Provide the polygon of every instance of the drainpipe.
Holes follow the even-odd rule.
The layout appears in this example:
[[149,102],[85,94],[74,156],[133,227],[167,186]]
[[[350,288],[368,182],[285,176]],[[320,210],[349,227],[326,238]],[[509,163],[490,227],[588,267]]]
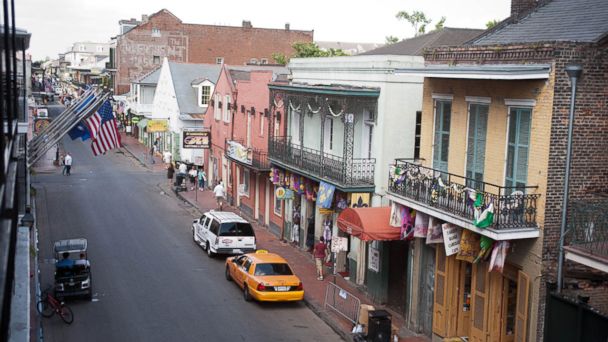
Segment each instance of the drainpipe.
[[564,183],[564,192],[562,206],[562,212],[560,232],[557,277],[557,293],[561,293],[563,282],[564,245],[566,229],[568,204],[569,184],[571,162],[572,142],[576,92],[577,81],[580,77],[582,73],[582,65],[577,64],[566,65],[565,70],[568,75],[569,76],[572,88],[568,128],[567,152],[566,159],[566,165]]

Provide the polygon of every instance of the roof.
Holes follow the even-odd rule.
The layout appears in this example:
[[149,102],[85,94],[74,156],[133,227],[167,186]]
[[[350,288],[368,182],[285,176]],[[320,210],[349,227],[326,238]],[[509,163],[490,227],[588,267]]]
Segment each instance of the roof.
[[554,0],[536,8],[523,17],[517,20],[507,20],[498,27],[487,32],[482,36],[469,42],[474,45],[485,45],[560,41],[597,43],[608,35],[608,1],[604,0]]
[[425,49],[434,48],[441,46],[452,46],[461,45],[485,32],[480,29],[456,28],[445,27],[444,29],[432,31],[428,33],[400,41],[400,42],[362,53],[359,55],[423,55]]
[[348,53],[356,54],[360,54],[364,52],[379,48],[384,46],[384,43],[372,43],[350,42],[328,41],[318,41],[314,42],[323,50],[332,49],[340,49]]
[[277,254],[273,253],[250,253],[246,255],[251,258],[254,261],[259,263],[260,262],[272,262],[276,263],[278,262],[283,263],[287,263],[287,262],[284,258]]
[[287,67],[283,66],[250,65],[244,66],[227,66],[227,68],[230,73],[231,78],[234,80],[250,80],[250,72],[255,71],[272,71],[273,75],[272,80],[281,79],[284,75],[288,75],[289,71]]
[[377,241],[400,240],[400,229],[389,225],[391,208],[389,207],[372,207],[370,208],[347,208],[340,214],[337,220],[338,227],[343,231],[364,241]]
[[473,65],[441,65],[428,65],[422,68],[395,69],[395,74],[404,74],[416,76],[421,76],[433,78],[482,79],[517,80],[544,79],[548,79],[551,69],[550,64],[529,64],[525,65],[517,64],[495,64]]
[[205,114],[206,108],[200,107],[197,102],[198,98],[197,90],[191,86],[192,81],[196,79],[205,78],[216,84],[220,74],[221,65],[213,64],[190,64],[184,63],[168,62],[174,87],[180,113],[195,114]]
[[215,218],[221,223],[228,222],[235,222],[248,223],[248,221],[247,221],[238,215],[234,213],[230,212],[214,211],[213,210],[206,213],[206,214]]
[[83,238],[75,238],[73,239],[59,240],[54,243],[54,250],[59,253],[69,251],[85,251],[87,248],[87,240]]
[[380,94],[380,88],[364,87],[337,84],[327,85],[313,85],[298,83],[285,84],[283,83],[272,83],[268,85],[270,89],[282,90],[296,92],[321,94],[334,95],[347,96],[370,97],[378,97]]
[[133,83],[144,84],[157,84],[159,79],[161,69],[160,65],[159,67],[145,74]]

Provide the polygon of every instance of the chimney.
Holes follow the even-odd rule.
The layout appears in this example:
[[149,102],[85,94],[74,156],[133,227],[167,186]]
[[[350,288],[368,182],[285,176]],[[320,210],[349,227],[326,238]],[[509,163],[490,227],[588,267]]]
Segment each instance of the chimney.
[[516,18],[520,16],[522,14],[532,9],[538,5],[539,1],[540,0],[511,0],[511,16]]
[[242,23],[242,27],[245,28],[252,28],[252,26],[251,21],[245,20],[243,20]]
[[143,14],[142,17],[142,23],[147,23],[148,21],[148,17],[149,19],[148,15]]
[[285,30],[288,31],[290,30],[290,25],[291,24],[287,23],[285,25]]

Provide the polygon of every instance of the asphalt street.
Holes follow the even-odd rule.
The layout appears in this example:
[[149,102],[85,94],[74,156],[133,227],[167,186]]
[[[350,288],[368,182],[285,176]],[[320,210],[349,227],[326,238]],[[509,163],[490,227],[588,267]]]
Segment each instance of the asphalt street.
[[[43,341],[336,341],[341,338],[302,303],[277,303],[267,304],[243,301],[241,289],[224,279],[224,258],[209,259],[201,248],[193,244],[190,226],[197,213],[170,194],[163,193],[157,185],[166,181],[163,175],[153,173],[144,168],[132,157],[116,149],[99,158],[92,155],[88,142],[72,141],[66,136],[63,141],[64,148],[73,155],[72,176],[62,176],[60,170],[55,173],[35,174],[32,185],[36,188],[37,220],[40,236],[41,288],[52,285],[53,269],[52,241],[60,239],[82,237],[88,238],[94,293],[92,302],[81,299],[67,301],[74,311],[75,319],[73,325],[66,325],[57,317],[43,319]],[[50,107],[51,116],[56,114],[60,107]]]

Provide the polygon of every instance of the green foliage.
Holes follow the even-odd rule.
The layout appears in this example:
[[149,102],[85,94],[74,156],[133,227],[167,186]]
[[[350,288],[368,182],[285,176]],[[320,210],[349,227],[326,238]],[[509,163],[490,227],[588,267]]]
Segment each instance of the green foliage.
[[275,62],[276,64],[285,65],[287,64],[288,60],[287,56],[285,54],[281,53],[273,53],[271,56]]
[[385,44],[388,45],[394,44],[398,42],[399,42],[399,38],[391,35],[392,36],[386,36],[385,39]]
[[499,22],[498,20],[494,19],[489,21],[486,23],[486,28],[489,29],[490,29],[496,26]]
[[439,30],[443,29],[446,19],[445,15],[444,17],[443,15],[440,20],[435,24],[435,30]]
[[396,14],[396,18],[405,20],[410,23],[413,27],[417,35],[425,33],[426,29],[426,25],[427,25],[433,21],[425,16],[424,12],[415,10],[411,14],[406,11],[400,11]]
[[290,58],[297,58],[320,57],[349,56],[349,54],[340,49],[335,49],[331,48],[328,50],[324,50],[320,49],[316,43],[312,42],[295,42],[292,46],[295,51],[294,55],[292,57],[288,57],[281,53],[273,53],[272,57],[278,65],[279,64],[286,65],[289,61]]

